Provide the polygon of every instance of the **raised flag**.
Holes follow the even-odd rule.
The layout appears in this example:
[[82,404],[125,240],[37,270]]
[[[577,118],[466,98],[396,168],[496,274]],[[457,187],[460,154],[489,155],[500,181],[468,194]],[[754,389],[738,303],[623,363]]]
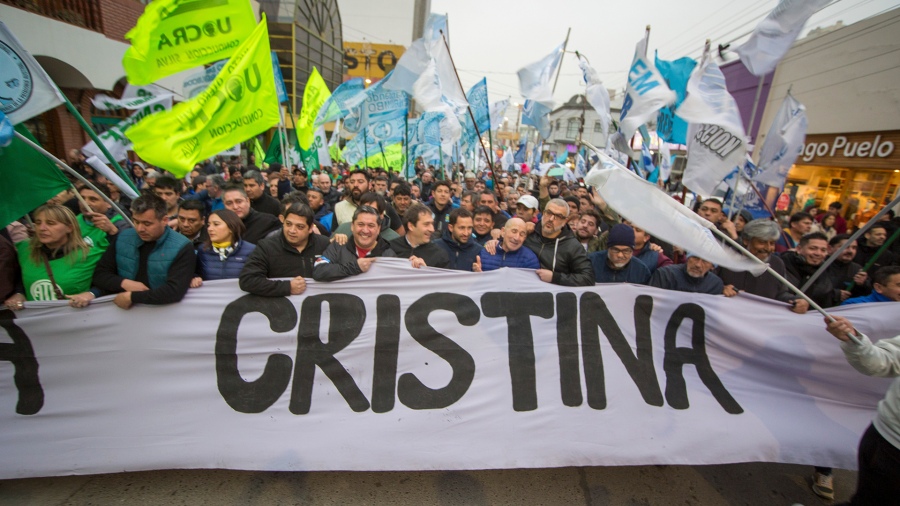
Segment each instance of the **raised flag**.
[[154,114],[129,129],[125,135],[134,142],[134,150],[147,162],[165,169],[180,177],[189,172],[197,161],[207,158],[261,133],[279,123],[280,115],[271,62],[267,27],[264,15],[262,21],[232,56],[227,65],[208,88],[194,99],[177,104],[172,110]]
[[501,159],[501,166],[503,170],[507,172],[511,171],[514,163],[514,158],[511,149],[506,149]]
[[90,100],[96,109],[103,110],[118,110],[122,109],[133,110],[141,109],[149,105],[153,105],[159,102],[163,102],[167,100],[171,103],[174,94],[156,85],[140,86],[126,85],[121,98],[117,99],[104,94],[99,94]]
[[758,276],[765,270],[765,266],[752,261],[733,250],[722,246],[712,235],[708,229],[716,225],[701,217],[660,190],[656,185],[643,180],[602,152],[598,152],[601,161],[587,175],[585,182],[596,189],[612,209],[652,235],[695,254],[708,261],[734,271],[748,271]]
[[663,141],[686,145],[687,122],[681,118],[675,115],[675,111],[684,99],[686,95],[686,87],[692,72],[697,62],[687,56],[673,61],[661,60],[656,55],[655,60],[656,66],[669,88],[677,94],[675,102],[660,109],[657,118],[656,132]]
[[753,75],[763,76],[773,71],[778,63],[785,55],[799,35],[806,21],[816,12],[829,4],[833,0],[781,0],[775,8],[756,27],[747,41],[735,49],[744,65]]
[[535,127],[538,131],[541,139],[548,139],[551,133],[551,123],[549,117],[551,111],[550,107],[533,100],[526,100],[523,107],[522,116],[522,124],[529,125]]
[[307,81],[304,91],[302,107],[296,129],[299,145],[302,150],[309,150],[312,144],[315,132],[315,120],[320,110],[331,95],[324,80],[321,76],[316,67],[314,67]]
[[610,124],[612,120],[610,109],[610,97],[608,91],[600,79],[598,74],[594,68],[590,66],[584,58],[579,56],[578,62],[583,74],[583,78],[586,85],[586,89],[585,94],[588,101],[597,113],[600,118],[602,133],[605,139],[607,138]]
[[287,102],[289,99],[286,87],[281,70],[280,64],[276,52],[272,50],[271,55],[273,74],[275,78],[276,90],[279,103]]
[[[490,127],[490,113],[486,78],[484,78],[472,86],[466,96],[471,108],[472,116],[465,114],[468,137],[462,140],[470,146],[475,146],[479,141],[478,134],[487,132]],[[472,115],[475,120],[473,129]]]
[[805,107],[788,92],[766,136],[760,152],[758,165],[759,171],[754,180],[779,189],[783,189],[788,173],[795,161],[802,151],[808,125]]
[[[154,113],[172,109],[172,94],[160,97],[153,97],[153,100],[146,101],[143,106],[136,110],[128,117],[99,134],[98,137],[109,153],[118,161],[126,160],[128,150],[132,148],[132,142],[126,135],[127,131],[138,122]],[[100,147],[92,140],[80,150],[88,157],[93,156],[98,158],[101,164],[110,163]]]
[[575,169],[574,173],[576,178],[583,179],[587,174],[586,162],[582,154],[580,152],[576,155],[575,164]]
[[2,111],[0,111],[0,148],[8,146],[11,142],[14,135],[14,127],[10,121]]
[[[56,166],[36,150],[14,135],[9,146],[0,148],[0,188],[4,188],[3,197],[0,201],[0,227],[4,227],[40,206],[60,193],[70,188],[71,184]],[[17,125],[14,130],[33,142],[38,143],[24,125]]]
[[132,199],[138,198],[139,195],[135,189],[125,182],[117,172],[104,163],[96,156],[90,156],[84,161],[89,165],[97,172],[101,174],[105,177],[121,191],[125,195]]
[[659,177],[659,170],[653,163],[653,157],[651,152],[647,143],[642,143],[640,162],[644,177],[648,182],[656,183]]
[[332,165],[327,138],[324,130],[324,126],[319,126],[315,132],[312,143],[309,149],[305,150],[301,149],[301,157],[305,168],[310,177],[313,170],[317,170],[323,167]]
[[526,162],[526,154],[527,148],[526,150],[527,141],[521,140],[519,145],[514,155],[514,163],[522,164]]
[[746,152],[746,142],[744,130],[737,105],[733,97],[728,93],[724,76],[716,63],[710,60],[707,55],[688,83],[686,98],[678,108],[675,113],[689,122],[687,145],[687,165],[684,172],[683,183],[691,190],[702,195],[712,195],[719,184],[735,167],[743,166]]
[[364,82],[362,78],[354,78],[339,85],[325,102],[317,114],[315,121],[315,127],[340,119],[347,116],[353,108],[361,104],[366,99]]
[[147,4],[135,27],[124,35],[132,43],[124,54],[122,62],[128,82],[138,85],[148,84],[166,76],[213,62],[231,56],[237,49],[254,31],[256,22],[251,3],[246,0],[157,0]]
[[551,82],[562,57],[565,43],[562,43],[542,59],[526,66],[517,71],[520,91],[523,97],[530,100],[543,103],[549,109],[553,104],[553,92]]
[[637,43],[632,63],[628,73],[626,89],[620,116],[620,129],[626,140],[630,141],[637,129],[655,116],[658,110],[664,106],[673,103],[677,98],[675,93],[669,89],[660,73],[646,55],[647,36]]
[[13,126],[65,103],[65,98],[37,61],[22,46],[12,33],[7,29],[6,25],[0,22],[0,81],[0,112],[4,113]]
[[439,39],[443,35],[449,43],[448,22],[447,15],[431,13],[427,18],[424,31],[424,38],[427,40],[432,40]]
[[507,108],[509,107],[510,99],[508,98],[491,103],[489,112],[490,118],[490,130],[493,131],[497,129],[502,122]]
[[659,179],[664,182],[668,180],[671,173],[673,161],[670,149],[666,142],[660,142],[659,157]]

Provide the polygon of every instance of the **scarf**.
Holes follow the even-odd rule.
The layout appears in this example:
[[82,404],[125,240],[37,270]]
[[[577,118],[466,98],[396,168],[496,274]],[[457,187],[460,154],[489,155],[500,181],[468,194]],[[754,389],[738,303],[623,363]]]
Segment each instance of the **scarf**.
[[230,242],[218,243],[212,242],[212,248],[214,252],[218,253],[219,257],[222,262],[226,261],[228,256],[234,251],[235,245]]

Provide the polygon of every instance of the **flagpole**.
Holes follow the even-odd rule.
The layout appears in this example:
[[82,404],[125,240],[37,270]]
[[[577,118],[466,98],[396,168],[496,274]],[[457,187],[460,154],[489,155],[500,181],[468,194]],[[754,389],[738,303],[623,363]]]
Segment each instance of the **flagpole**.
[[898,196],[861,227],[855,233],[850,236],[848,240],[829,257],[809,279],[802,288],[802,290],[808,289],[812,284],[840,255],[845,249],[862,235],[892,208],[900,203],[900,196]]
[[70,101],[61,90],[58,90],[60,95],[63,97],[66,108],[76,119],[80,125],[88,134],[110,163],[116,170],[123,179],[135,192],[140,193],[140,191],[135,185],[132,179],[117,162],[97,135]]
[[379,140],[379,145],[380,151],[382,155],[384,163],[387,167],[386,167],[389,173],[390,171],[390,167],[387,160],[383,147],[383,142]]
[[[767,271],[794,293],[808,302],[810,306],[832,322],[837,321],[820,306],[794,285],[790,283],[787,279],[780,275],[765,262],[754,255],[747,250],[740,244],[735,241],[728,235],[718,230],[713,224],[708,229],[723,239],[730,245],[749,258],[757,263],[765,266]],[[848,334],[855,343],[860,344],[859,340],[851,334]]]
[[566,38],[564,42],[562,56],[561,54],[559,65],[558,64],[557,72],[552,90],[552,93],[555,93],[555,91],[558,81],[561,72],[562,64],[564,58],[571,32],[571,26],[568,29]]
[[404,160],[402,166],[401,175],[406,176],[408,171],[407,168],[409,162],[408,129],[408,125],[409,113],[408,111],[404,118]]
[[[443,30],[441,30],[442,40],[447,50],[449,58],[453,67],[455,76],[457,77],[458,84],[464,96],[465,96],[465,90],[462,84],[446,39],[443,35]],[[479,143],[487,160],[490,160],[491,176],[494,183],[494,188],[499,187],[496,173],[493,166],[492,159],[487,154],[486,149],[483,145],[483,143]],[[482,137],[481,136],[474,114],[470,105],[467,104],[467,110],[471,119],[478,138]]]
[[367,141],[366,128],[368,127],[364,127],[363,129],[364,145],[364,166],[367,171],[368,171],[368,148]]
[[[18,132],[14,132],[18,138],[65,170],[84,183],[98,194],[102,199],[107,201],[122,217],[128,223],[133,226],[133,224],[129,218],[105,193],[101,191],[92,183],[66,164],[40,146]],[[93,212],[88,204],[87,204],[76,190],[76,196],[87,208]]]

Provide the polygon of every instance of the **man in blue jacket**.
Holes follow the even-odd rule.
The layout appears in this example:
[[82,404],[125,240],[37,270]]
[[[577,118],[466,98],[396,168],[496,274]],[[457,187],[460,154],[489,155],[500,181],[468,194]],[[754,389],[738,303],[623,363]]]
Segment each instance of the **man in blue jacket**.
[[447,227],[440,238],[433,243],[448,253],[450,261],[447,268],[471,272],[479,253],[482,249],[482,245],[476,242],[472,236],[473,226],[473,214],[464,208],[456,208],[449,215]]
[[635,232],[630,225],[617,224],[609,231],[606,250],[591,253],[587,256],[591,262],[597,283],[622,283],[647,284],[651,276],[649,268],[633,256],[635,244]]
[[528,233],[525,222],[519,218],[510,218],[502,228],[500,241],[496,247],[496,251],[493,255],[484,249],[480,252],[473,267],[473,271],[480,272],[498,269],[503,267],[522,268],[535,270],[540,268],[540,262],[536,254],[530,249],[523,246]]

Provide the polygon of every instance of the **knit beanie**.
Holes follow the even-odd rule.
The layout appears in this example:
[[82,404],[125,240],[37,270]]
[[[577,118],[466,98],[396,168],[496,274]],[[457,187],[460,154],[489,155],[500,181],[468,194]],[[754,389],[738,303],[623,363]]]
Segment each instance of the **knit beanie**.
[[622,246],[626,246],[631,248],[635,248],[635,236],[633,228],[631,226],[623,224],[617,224],[610,229],[607,242],[607,247]]

